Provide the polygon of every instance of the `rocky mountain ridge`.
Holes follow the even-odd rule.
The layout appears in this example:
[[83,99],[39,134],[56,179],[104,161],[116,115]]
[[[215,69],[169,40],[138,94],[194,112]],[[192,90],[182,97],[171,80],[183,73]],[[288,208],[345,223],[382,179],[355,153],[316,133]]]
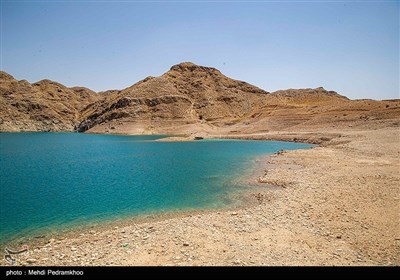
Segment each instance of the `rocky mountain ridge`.
[[234,133],[241,132],[248,133],[304,127],[360,121],[392,118],[397,119],[400,114],[400,101],[351,100],[333,91],[328,91],[321,87],[314,89],[295,89],[281,90],[271,93],[250,84],[227,77],[215,68],[201,66],[188,62],[184,62],[171,67],[169,71],[158,77],[148,77],[123,90],[111,90],[99,93],[83,87],[67,87],[54,81],[44,80],[31,84],[24,80],[18,81],[5,72],[0,72],[0,131],[76,131],[80,132],[145,134],[158,133],[184,134],[203,133]]

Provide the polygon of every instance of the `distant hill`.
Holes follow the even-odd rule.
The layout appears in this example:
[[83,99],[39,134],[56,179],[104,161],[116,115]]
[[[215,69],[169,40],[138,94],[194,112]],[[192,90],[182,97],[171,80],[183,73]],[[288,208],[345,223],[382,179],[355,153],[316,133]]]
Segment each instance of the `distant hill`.
[[118,133],[147,134],[154,133],[187,134],[203,133],[216,134],[253,133],[274,130],[306,129],[310,127],[366,125],[368,120],[395,119],[400,117],[400,100],[383,101],[363,100],[351,100],[333,91],[328,91],[321,87],[314,89],[294,89],[282,90],[270,93],[248,83],[228,78],[215,68],[201,66],[188,62],[184,62],[171,67],[169,71],[158,77],[148,77],[123,90],[113,90],[97,93],[82,87],[69,88],[55,82],[45,80],[32,84],[26,81],[18,81],[4,72],[0,72],[0,131],[72,131],[100,133]]
[[81,110],[87,105],[99,100],[99,95],[87,88],[81,87],[68,88],[59,83],[48,80],[43,80],[31,85],[27,80],[18,81],[8,74],[0,70],[0,131],[73,131],[75,124],[80,122],[81,118]]

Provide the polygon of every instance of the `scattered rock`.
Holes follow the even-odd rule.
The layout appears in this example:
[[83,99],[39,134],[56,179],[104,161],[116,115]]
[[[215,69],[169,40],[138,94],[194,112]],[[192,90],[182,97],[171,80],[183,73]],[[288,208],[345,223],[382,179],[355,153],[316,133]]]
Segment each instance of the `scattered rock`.
[[[280,150],[275,154],[280,155],[284,154],[285,151],[282,149]],[[297,140],[297,139],[296,138],[296,140]]]
[[45,235],[38,235],[36,236],[33,237],[37,239],[45,238]]

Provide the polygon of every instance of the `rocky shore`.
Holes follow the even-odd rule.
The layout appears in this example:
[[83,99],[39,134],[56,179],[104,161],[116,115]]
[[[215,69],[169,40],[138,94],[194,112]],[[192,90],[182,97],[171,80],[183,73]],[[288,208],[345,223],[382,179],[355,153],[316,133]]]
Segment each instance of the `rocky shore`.
[[[399,144],[400,136],[398,126],[373,129],[330,132],[331,137],[325,140],[321,146],[306,150],[286,151],[263,159],[268,166],[265,171],[254,176],[253,182],[265,187],[258,187],[243,196],[247,201],[242,208],[191,213],[183,213],[162,218],[129,221],[79,230],[73,233],[44,237],[30,245],[29,252],[16,256],[17,265],[169,265],[177,266],[226,265],[242,266],[263,265],[400,265],[400,148]],[[0,265],[9,265],[3,258]],[[278,187],[270,188],[270,184]]]

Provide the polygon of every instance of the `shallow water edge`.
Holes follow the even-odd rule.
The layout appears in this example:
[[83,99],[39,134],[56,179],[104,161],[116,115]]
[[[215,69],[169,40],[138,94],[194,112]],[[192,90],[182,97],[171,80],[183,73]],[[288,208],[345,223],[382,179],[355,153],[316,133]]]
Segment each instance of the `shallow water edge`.
[[121,227],[130,224],[139,224],[169,219],[197,215],[210,212],[229,211],[233,209],[238,209],[250,206],[257,202],[252,196],[258,192],[267,189],[280,189],[273,186],[258,183],[258,179],[262,174],[267,166],[267,159],[271,154],[256,156],[251,160],[252,162],[247,165],[247,169],[236,180],[241,187],[229,193],[229,197],[225,198],[225,202],[223,207],[204,209],[185,209],[169,211],[155,211],[137,215],[129,215],[117,217],[112,217],[108,219],[103,218],[98,221],[94,221],[77,225],[67,228],[55,227],[36,232],[30,236],[26,236],[9,241],[5,244],[0,244],[1,249],[6,245],[18,247],[23,244],[27,244],[32,247],[43,245],[53,238],[61,239],[78,235],[91,230],[102,231],[110,228]]

